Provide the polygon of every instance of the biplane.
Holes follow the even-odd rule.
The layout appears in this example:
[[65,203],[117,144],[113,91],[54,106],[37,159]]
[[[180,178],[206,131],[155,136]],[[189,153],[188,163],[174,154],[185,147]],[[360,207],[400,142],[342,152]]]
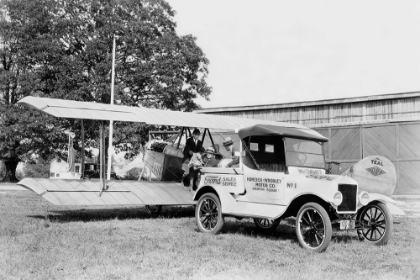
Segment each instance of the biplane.
[[[158,181],[106,181],[104,168],[100,171],[101,180],[65,179],[25,178],[18,184],[35,192],[53,204],[65,206],[76,205],[86,206],[117,205],[152,205],[157,207],[147,207],[147,209],[158,209],[163,205],[192,205],[196,203],[189,189],[182,186],[180,182],[182,174],[181,163],[182,153],[181,138],[191,136],[190,128],[201,128],[204,146],[212,146],[216,148],[228,134],[234,139],[234,144],[238,146],[238,137],[234,130],[260,123],[305,131],[310,134],[318,135],[316,132],[300,125],[277,122],[182,112],[96,103],[34,97],[28,96],[19,101],[20,104],[36,109],[58,118],[96,120],[104,121],[135,122],[150,125],[160,125],[180,127],[181,131],[177,141],[170,145],[166,145],[164,152],[147,151],[144,156],[145,168],[149,173],[145,175],[150,179],[152,174]],[[104,139],[103,126],[100,126],[100,141],[101,146],[100,150],[104,152]],[[226,150],[218,149],[224,157],[229,156]]]
[[[55,205],[152,205],[158,208],[164,205],[196,205],[195,212],[197,226],[201,232],[218,234],[224,226],[224,217],[253,218],[256,226],[262,230],[275,230],[283,218],[295,217],[296,234],[300,245],[307,250],[317,252],[325,251],[331,241],[333,226],[343,230],[356,230],[360,239],[376,245],[386,244],[391,237],[393,228],[393,215],[404,214],[389,196],[395,187],[396,181],[395,168],[389,160],[380,156],[370,157],[363,159],[342,175],[326,174],[324,146],[328,139],[315,131],[298,124],[171,111],[43,98],[27,97],[18,102],[57,117],[107,121],[138,122],[151,125],[161,125],[182,127],[178,137],[171,143],[156,145],[160,150],[146,153],[145,164],[159,181],[107,181],[103,175],[99,183],[91,180],[23,179],[19,184],[34,191]],[[200,167],[198,174],[198,188],[191,191],[183,186],[180,180],[182,152],[181,140],[189,135],[191,127],[202,128],[205,145],[211,145],[215,150],[225,134],[233,137],[238,148],[235,154],[239,161],[237,165],[226,167]],[[103,150],[103,131],[100,144]],[[225,158],[230,154],[225,151]]]

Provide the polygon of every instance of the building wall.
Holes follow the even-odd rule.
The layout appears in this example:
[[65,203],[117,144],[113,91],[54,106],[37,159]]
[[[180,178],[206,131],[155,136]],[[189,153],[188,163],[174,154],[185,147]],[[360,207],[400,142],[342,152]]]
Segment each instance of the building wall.
[[335,161],[340,162],[341,174],[361,159],[373,155],[380,155],[389,159],[395,165],[397,176],[397,186],[394,192],[395,195],[420,195],[420,146],[416,143],[420,143],[420,121],[415,122],[409,122],[355,125],[316,128],[314,129],[331,140],[325,146],[326,157],[327,161]]
[[399,120],[420,119],[420,92],[405,94],[402,98],[397,95],[388,96],[382,99],[373,99],[368,97],[351,99],[310,102],[291,103],[280,105],[274,105],[252,106],[223,108],[205,109],[196,112],[204,113],[247,118],[268,120],[297,123],[309,126],[332,124],[354,123],[367,122],[376,122],[394,120]]

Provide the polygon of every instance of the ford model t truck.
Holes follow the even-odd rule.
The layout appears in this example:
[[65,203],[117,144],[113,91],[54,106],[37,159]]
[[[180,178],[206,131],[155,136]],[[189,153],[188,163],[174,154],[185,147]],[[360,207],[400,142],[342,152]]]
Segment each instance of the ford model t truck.
[[308,250],[318,252],[325,251],[331,241],[333,224],[345,230],[353,229],[357,231],[359,238],[378,245],[386,244],[392,235],[393,221],[389,206],[399,209],[390,204],[391,199],[384,195],[364,191],[359,188],[358,182],[349,176],[333,175],[326,174],[324,150],[323,146],[327,139],[314,131],[267,125],[256,125],[238,130],[238,134],[241,140],[238,146],[239,150],[235,154],[240,157],[239,165],[228,168],[201,168],[199,184],[194,197],[197,202],[196,213],[197,224],[201,232],[216,234],[222,229],[225,216],[253,218],[257,227],[268,230],[277,228],[282,218],[296,217],[296,234],[301,246]]

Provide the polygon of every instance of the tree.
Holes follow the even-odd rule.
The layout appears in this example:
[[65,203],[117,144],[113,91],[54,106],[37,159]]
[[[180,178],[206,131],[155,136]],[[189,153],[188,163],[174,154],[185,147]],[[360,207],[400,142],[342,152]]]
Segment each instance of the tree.
[[[115,35],[116,41],[115,103],[133,106],[143,106],[167,109],[189,111],[199,108],[194,100],[200,95],[208,100],[211,90],[206,83],[208,61],[201,49],[196,45],[196,38],[190,35],[178,36],[175,31],[174,12],[168,3],[162,0],[94,0],[90,1],[78,0],[9,0],[4,2],[5,15],[0,23],[0,35],[4,43],[0,52],[3,68],[0,68],[0,91],[2,111],[10,113],[1,115],[0,138],[4,143],[0,145],[0,159],[13,162],[28,159],[30,154],[35,153],[47,156],[60,151],[60,132],[70,128],[78,134],[79,121],[60,121],[49,119],[48,123],[38,129],[32,128],[24,132],[25,122],[17,118],[12,118],[14,112],[21,114],[28,109],[17,109],[16,102],[24,96],[30,95],[95,102],[110,103],[111,61],[112,43]],[[135,132],[139,135],[144,135],[143,128],[128,128],[123,125],[117,125],[115,145],[127,141],[127,133]],[[97,123],[86,122],[86,139],[96,146],[97,132]],[[24,144],[33,138],[40,139],[40,144],[36,149]],[[43,128],[56,138],[44,140]],[[41,120],[48,120],[36,113],[31,113]],[[12,127],[19,127],[13,134]],[[80,149],[76,140],[76,149]]]
[[[26,25],[22,20],[14,20],[16,11],[23,7],[19,2],[14,3],[10,2],[1,7],[0,26],[0,34],[2,41],[0,49],[0,143],[0,160],[4,161],[6,168],[5,181],[17,181],[15,174],[17,164],[21,161],[34,162],[34,154],[45,158],[60,147],[62,137],[56,132],[58,127],[54,120],[47,121],[49,116],[43,116],[38,112],[17,106],[16,102],[22,97],[31,94],[37,83],[36,69],[37,65],[30,54],[36,51],[32,48],[39,48],[34,43],[33,39],[37,35],[26,28],[32,28],[36,23]],[[20,13],[25,14],[30,11],[35,13],[39,11],[35,5],[29,5]]]

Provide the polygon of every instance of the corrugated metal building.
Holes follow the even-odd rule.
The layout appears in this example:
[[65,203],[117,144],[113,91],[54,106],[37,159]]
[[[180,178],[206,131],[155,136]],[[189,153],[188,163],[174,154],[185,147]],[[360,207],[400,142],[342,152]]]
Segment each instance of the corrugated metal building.
[[420,194],[420,92],[403,93],[351,98],[267,105],[233,107],[213,108],[199,110],[195,112],[259,119],[298,123],[312,128],[330,139],[326,147],[326,153],[327,161],[336,161],[341,163],[341,171],[343,172],[364,157],[372,155],[381,155],[392,161],[396,168],[398,177],[397,186],[393,194],[404,195]]

